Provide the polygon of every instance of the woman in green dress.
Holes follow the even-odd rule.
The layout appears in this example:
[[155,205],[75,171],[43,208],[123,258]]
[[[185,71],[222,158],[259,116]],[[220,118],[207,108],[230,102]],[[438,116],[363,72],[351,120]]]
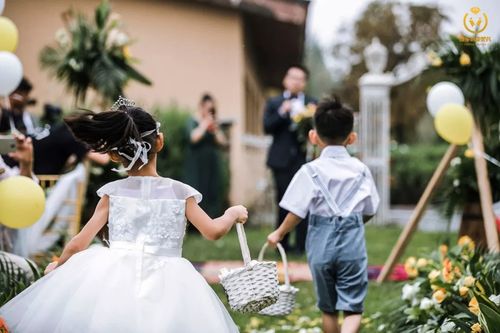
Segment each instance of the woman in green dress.
[[186,158],[185,177],[184,181],[188,184],[199,190],[203,196],[200,206],[212,217],[217,216],[223,212],[224,199],[223,182],[222,174],[223,170],[222,158],[220,148],[227,145],[227,139],[217,123],[216,116],[216,106],[214,98],[209,94],[204,94],[201,99],[199,105],[196,119],[190,119],[187,126],[189,138],[189,143]]

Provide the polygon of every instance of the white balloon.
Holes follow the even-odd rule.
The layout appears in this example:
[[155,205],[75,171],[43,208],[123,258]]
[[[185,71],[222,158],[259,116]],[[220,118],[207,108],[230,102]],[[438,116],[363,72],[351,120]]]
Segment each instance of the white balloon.
[[460,88],[455,84],[451,82],[444,81],[436,84],[431,88],[427,96],[426,102],[428,110],[431,114],[434,117],[442,106],[449,103],[456,104],[464,105],[465,99],[463,94]]
[[3,12],[5,4],[5,0],[0,0],[0,16]]
[[7,96],[15,90],[21,81],[23,76],[23,67],[20,61],[17,56],[12,53],[4,51],[0,51],[0,96]]

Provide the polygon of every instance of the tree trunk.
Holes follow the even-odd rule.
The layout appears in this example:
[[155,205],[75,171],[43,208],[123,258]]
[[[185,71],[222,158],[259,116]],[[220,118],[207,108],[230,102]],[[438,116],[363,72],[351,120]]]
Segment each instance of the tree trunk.
[[476,246],[487,249],[488,248],[487,244],[486,235],[484,224],[482,216],[481,207],[479,203],[469,203],[464,206],[463,212],[462,219],[459,231],[459,237],[467,235],[475,242]]

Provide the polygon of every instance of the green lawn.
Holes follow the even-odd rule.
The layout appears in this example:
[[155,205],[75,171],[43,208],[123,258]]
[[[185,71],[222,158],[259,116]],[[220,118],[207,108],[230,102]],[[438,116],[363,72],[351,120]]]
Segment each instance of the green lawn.
[[[321,332],[312,328],[321,328],[320,314],[315,305],[315,298],[312,284],[307,282],[293,284],[300,289],[297,298],[297,307],[292,314],[284,318],[274,318],[256,315],[243,315],[232,312],[231,315],[240,328],[242,332],[298,332],[300,328],[305,328],[312,332]],[[226,237],[215,242],[205,240],[197,234],[191,233],[186,238],[184,248],[184,256],[191,261],[222,260],[241,260],[241,253],[234,228]],[[402,285],[401,283],[388,282],[379,286],[370,281],[368,296],[365,305],[365,326],[362,332],[376,332],[376,327],[371,327],[367,318],[375,313],[388,311],[394,303],[394,299],[399,299]],[[382,265],[402,230],[396,227],[383,227],[367,226],[366,235],[369,261],[369,265]],[[445,233],[431,233],[417,232],[412,239],[403,257],[428,254],[443,242],[455,243],[456,235],[449,235]],[[256,257],[262,245],[271,229],[266,227],[246,228],[247,238],[252,257]],[[213,285],[214,289],[227,306],[225,293],[220,285]],[[305,261],[305,256],[299,256],[291,255],[289,259]],[[269,251],[268,259],[279,259],[274,251]]]

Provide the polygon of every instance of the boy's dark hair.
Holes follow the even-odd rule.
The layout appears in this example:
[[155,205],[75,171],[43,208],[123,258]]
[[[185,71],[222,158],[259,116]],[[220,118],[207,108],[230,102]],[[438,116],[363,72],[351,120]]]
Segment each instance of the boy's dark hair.
[[293,64],[289,66],[288,67],[286,72],[288,73],[289,70],[293,68],[296,68],[300,70],[305,74],[305,78],[308,79],[310,74],[308,68],[306,66],[299,64]]
[[19,92],[23,92],[30,93],[33,88],[33,87],[30,81],[25,77],[23,77],[21,81],[15,90],[15,91]]
[[353,130],[354,118],[352,110],[342,105],[340,101],[337,97],[323,99],[319,104],[315,112],[313,120],[314,120],[314,127],[322,140],[329,144],[341,144]]
[[93,150],[97,152],[104,153],[110,152],[112,148],[117,148],[117,152],[125,154],[129,156],[134,156],[136,147],[128,141],[131,138],[135,140],[149,143],[154,148],[157,135],[156,131],[142,138],[141,133],[156,129],[156,122],[151,115],[140,107],[120,106],[118,110],[95,113],[89,110],[81,110],[81,113],[64,118],[65,122],[71,130],[75,137],[86,144]]

